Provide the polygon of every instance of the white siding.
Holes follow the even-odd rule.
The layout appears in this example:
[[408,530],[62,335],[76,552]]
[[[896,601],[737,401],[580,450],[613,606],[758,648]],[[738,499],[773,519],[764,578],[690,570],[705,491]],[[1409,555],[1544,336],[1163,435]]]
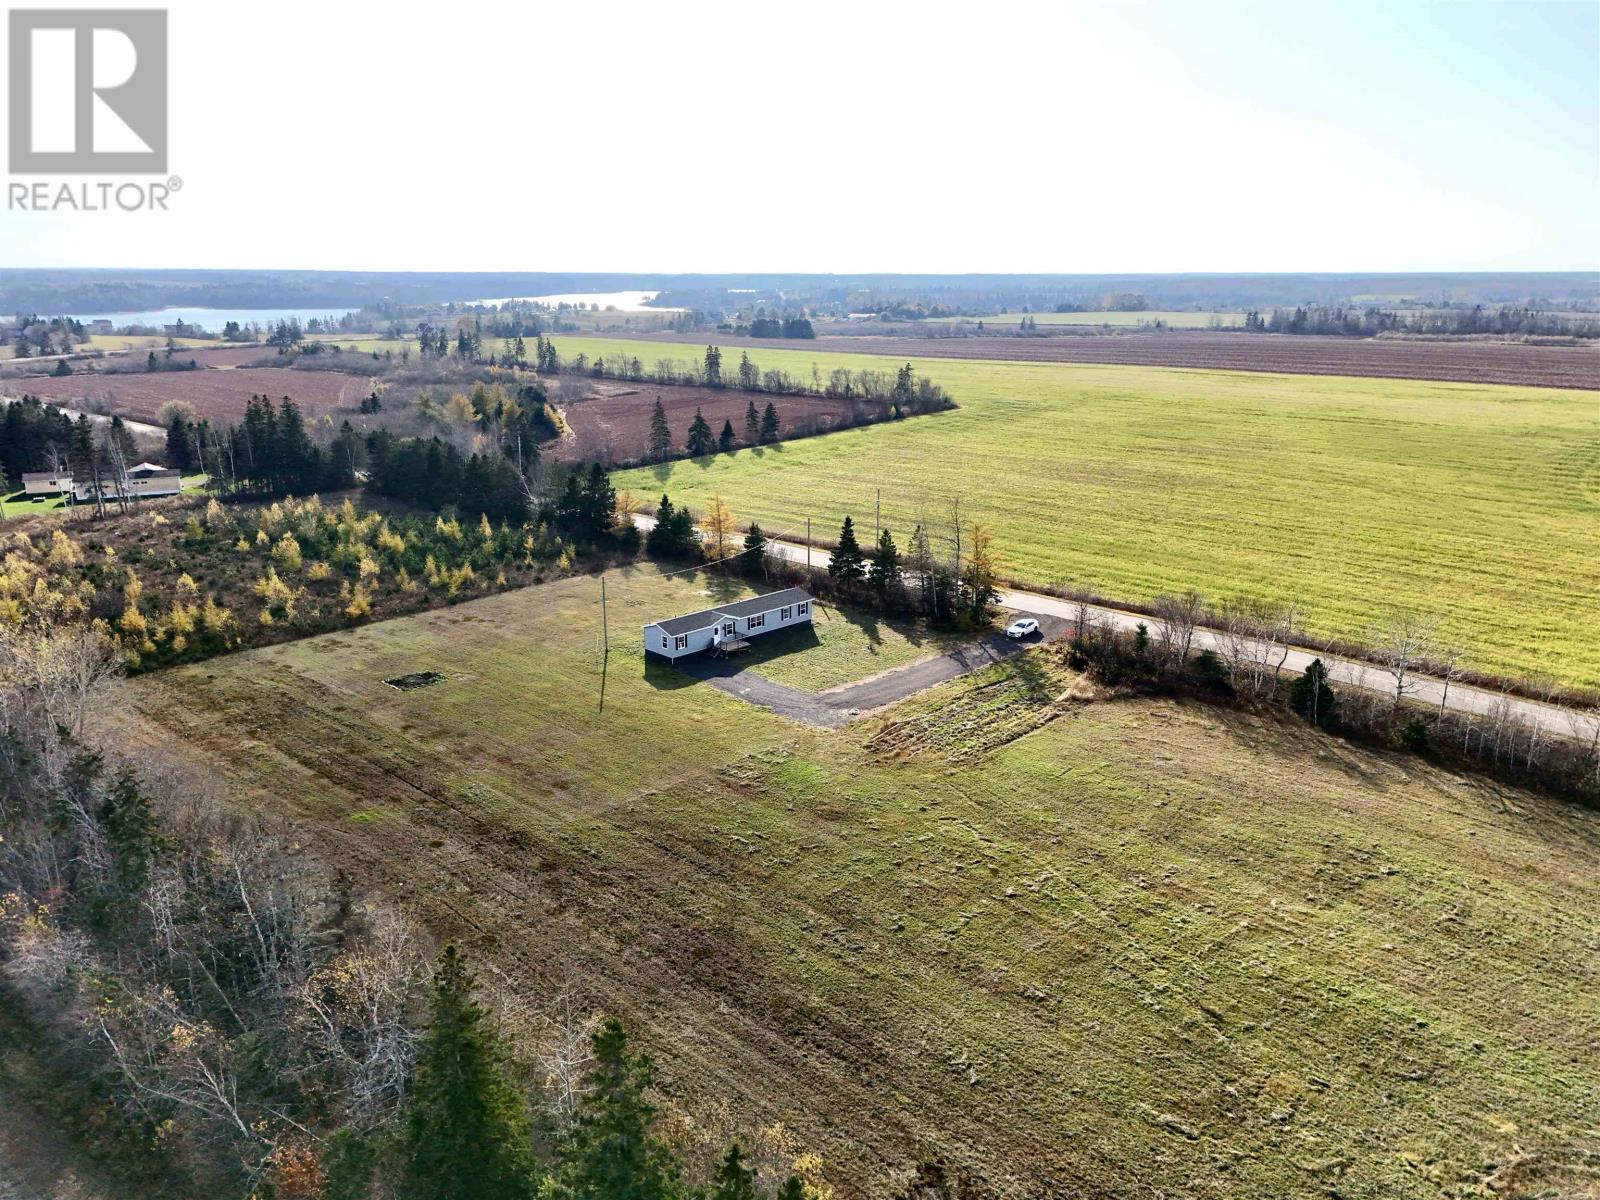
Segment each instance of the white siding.
[[[703,629],[676,636],[685,638],[687,644],[679,646],[675,637],[654,624],[643,627],[643,642],[646,650],[670,659],[675,659],[707,650],[713,645],[713,634],[718,625],[733,624],[733,637],[742,638],[758,637],[776,630],[811,623],[814,599],[777,607],[762,614],[752,614],[763,622],[752,629],[749,617],[724,617]],[[789,619],[784,619],[783,612],[786,607],[789,611]],[[799,611],[803,604],[805,612]]]

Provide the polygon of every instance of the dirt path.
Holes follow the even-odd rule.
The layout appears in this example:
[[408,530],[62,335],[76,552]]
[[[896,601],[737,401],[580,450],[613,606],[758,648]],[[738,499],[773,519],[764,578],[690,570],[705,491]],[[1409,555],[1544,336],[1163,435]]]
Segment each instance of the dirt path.
[[697,658],[678,664],[678,669],[742,700],[805,724],[836,729],[861,715],[922,692],[931,687],[1001,661],[1028,647],[1062,635],[1068,627],[1065,620],[1042,613],[1029,613],[1041,622],[1041,635],[1015,641],[998,632],[938,656],[886,671],[870,678],[814,694],[766,679],[751,668],[740,667],[737,660]]

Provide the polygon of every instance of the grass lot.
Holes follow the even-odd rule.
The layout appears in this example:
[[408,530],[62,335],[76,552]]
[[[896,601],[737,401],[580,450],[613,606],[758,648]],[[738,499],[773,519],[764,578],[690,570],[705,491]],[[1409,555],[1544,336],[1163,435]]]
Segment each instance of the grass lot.
[[[88,348],[106,351],[118,351],[127,350],[139,352],[151,350],[163,350],[169,340],[163,335],[90,334]],[[228,344],[213,340],[190,338],[173,338],[175,344],[180,350],[223,346]]]
[[[1145,1194],[1227,1198],[1328,1194],[1434,1199],[1493,1179],[1498,1195],[1577,1194],[1594,1185],[1600,1022],[1592,990],[1600,908],[1596,816],[1236,714],[1162,701],[1054,704],[1071,682],[1036,652],[837,733],[803,729],[641,659],[634,630],[648,612],[694,600],[697,587],[638,568],[612,591],[613,650],[602,693],[593,579],[575,579],[137,679],[107,715],[151,752],[215,763],[245,803],[310,819],[329,855],[354,878],[386,887],[442,933],[453,933],[529,1004],[571,983],[583,1002],[624,1016],[658,1057],[660,1079],[691,1140],[728,1104],[748,1124],[780,1119],[821,1153],[842,1196],[888,1197],[918,1156],[977,1170],[1001,1197],[1122,1194],[1133,1170]],[[403,694],[382,679],[433,668],[446,680]]]
[[[1160,321],[1173,328],[1205,328],[1241,326],[1245,315],[1238,312],[1205,312],[1162,310],[1149,310],[1138,312],[1108,312],[1030,313],[1037,325],[1137,327]],[[987,326],[1019,323],[1025,314],[1016,312],[981,318]],[[947,318],[928,318],[943,323],[949,323]]]
[[[1088,365],[912,360],[958,400],[957,411],[722,456],[622,473],[616,482],[640,496],[670,495],[698,507],[720,492],[739,518],[778,532],[812,517],[814,530],[829,535],[846,513],[868,520],[881,485],[884,521],[903,543],[922,509],[941,519],[950,496],[961,495],[966,514],[993,527],[1012,575],[1031,582],[1082,581],[1111,597],[1142,601],[1167,590],[1194,587],[1214,596],[1242,593],[1303,602],[1314,633],[1361,638],[1392,603],[1443,614],[1446,634],[1469,647],[1473,667],[1517,675],[1551,674],[1566,684],[1600,685],[1600,628],[1591,601],[1600,591],[1600,403],[1593,392],[1435,382]],[[892,369],[894,360],[859,355],[755,350],[752,359],[808,376],[812,366]],[[562,354],[694,358],[696,346],[558,338]]]
[[755,639],[739,662],[765,678],[807,691],[824,691],[941,653],[974,636],[923,630],[909,623],[887,621],[871,613],[815,603],[811,628],[786,630]]

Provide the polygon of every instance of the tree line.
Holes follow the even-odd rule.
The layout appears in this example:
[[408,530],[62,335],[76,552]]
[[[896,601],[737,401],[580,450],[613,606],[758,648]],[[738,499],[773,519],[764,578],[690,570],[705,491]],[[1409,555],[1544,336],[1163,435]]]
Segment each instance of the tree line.
[[84,714],[97,703],[114,661],[95,629],[52,627],[47,612],[33,611],[21,627],[0,626],[0,982],[0,1033],[9,1098],[43,1110],[112,1176],[119,1191],[177,1196],[253,1195],[266,1200],[515,1200],[765,1200],[816,1197],[794,1173],[794,1154],[758,1166],[736,1142],[711,1166],[689,1166],[662,1136],[651,1064],[616,1020],[573,1011],[557,997],[541,1027],[521,1027],[517,1041],[483,999],[464,956],[453,945],[434,956],[424,935],[397,913],[356,894],[307,850],[303,833],[291,826],[222,809],[207,783],[83,740]]
[[[1438,620],[1403,609],[1393,610],[1369,631],[1371,663],[1357,662],[1355,681],[1337,686],[1328,666],[1319,656],[1298,674],[1286,667],[1292,647],[1307,641],[1298,605],[1235,597],[1212,605],[1197,591],[1159,597],[1149,609],[1155,620],[1126,631],[1100,619],[1084,587],[1062,587],[1073,603],[1067,654],[1074,667],[1092,671],[1107,685],[1192,693],[1217,701],[1292,713],[1327,733],[1438,758],[1453,767],[1483,772],[1591,804],[1600,804],[1600,705],[1571,715],[1567,737],[1521,716],[1506,692],[1484,714],[1450,710],[1449,688],[1463,678],[1462,651],[1440,638]],[[1423,703],[1417,695],[1424,673],[1442,682],[1438,703]],[[1543,699],[1554,699],[1553,684]]]
[[902,551],[888,528],[881,529],[870,550],[861,547],[852,516],[845,516],[827,566],[812,568],[774,553],[761,526],[753,521],[740,541],[734,516],[722,497],[712,497],[702,520],[663,494],[654,512],[655,521],[645,539],[645,551],[654,558],[706,562],[768,583],[778,581],[808,587],[814,594],[900,616],[917,617],[938,628],[976,628],[988,623],[999,594],[1000,562],[991,534],[982,524],[962,524],[958,505],[953,512],[954,531],[948,555],[934,552],[929,525],[918,522]]
[[1501,306],[1497,310],[1480,304],[1469,307],[1432,308],[1409,312],[1354,306],[1305,306],[1246,312],[1243,328],[1248,332],[1370,337],[1388,332],[1435,336],[1520,336],[1600,338],[1600,318]]

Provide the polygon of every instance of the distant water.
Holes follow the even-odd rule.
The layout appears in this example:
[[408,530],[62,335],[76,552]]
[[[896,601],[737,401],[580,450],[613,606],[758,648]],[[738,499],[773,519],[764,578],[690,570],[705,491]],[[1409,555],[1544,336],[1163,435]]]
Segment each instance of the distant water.
[[554,307],[563,303],[575,306],[580,304],[590,307],[597,305],[603,310],[609,308],[622,312],[669,312],[678,310],[650,306],[646,303],[659,295],[659,291],[622,291],[607,293],[581,293],[483,299],[467,302],[471,304],[500,306],[515,302],[522,303],[542,303]]
[[220,334],[228,321],[236,321],[242,326],[254,323],[264,328],[285,321],[298,319],[303,325],[313,318],[341,317],[355,310],[348,308],[312,309],[271,308],[255,309],[230,309],[199,307],[170,307],[164,309],[139,312],[72,314],[73,319],[85,323],[100,320],[109,320],[119,329],[127,325],[161,326],[180,322]]

